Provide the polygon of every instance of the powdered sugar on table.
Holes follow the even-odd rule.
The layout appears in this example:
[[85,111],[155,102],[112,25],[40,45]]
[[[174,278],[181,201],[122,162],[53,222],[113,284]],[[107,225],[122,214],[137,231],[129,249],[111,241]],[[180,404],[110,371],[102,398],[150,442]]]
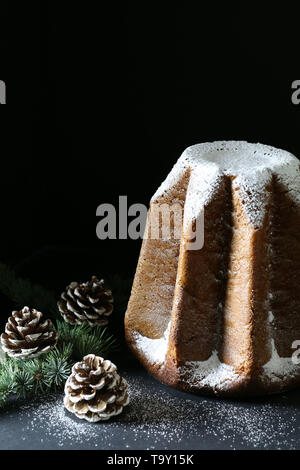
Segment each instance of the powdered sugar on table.
[[[110,421],[93,424],[76,419],[64,408],[62,395],[44,397],[39,401],[22,405],[18,410],[14,408],[2,414],[2,434],[0,448],[7,448],[9,442],[12,448],[77,449],[172,449],[300,449],[300,410],[288,396],[272,397],[245,402],[189,395],[167,388],[153,379],[143,371],[128,374],[123,374],[128,382],[131,402],[122,414]],[[17,434],[11,434],[11,423],[18,429]]]

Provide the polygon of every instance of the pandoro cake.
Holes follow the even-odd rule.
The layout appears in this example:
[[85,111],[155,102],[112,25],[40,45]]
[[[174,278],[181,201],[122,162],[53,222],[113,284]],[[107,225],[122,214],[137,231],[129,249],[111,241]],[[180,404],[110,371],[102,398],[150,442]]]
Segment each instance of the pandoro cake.
[[[253,395],[279,392],[290,389],[300,384],[300,366],[293,356],[296,341],[300,339],[300,163],[291,153],[265,145],[234,141],[198,144],[187,148],[151,200],[146,231],[148,231],[152,214],[157,205],[180,205],[184,220],[181,237],[144,238],[125,319],[126,337],[129,347],[149,372],[164,383],[187,391],[223,395]],[[186,230],[195,224],[201,213],[203,218],[204,244],[198,249],[188,249],[190,242]],[[159,220],[159,230],[163,229],[164,220]]]

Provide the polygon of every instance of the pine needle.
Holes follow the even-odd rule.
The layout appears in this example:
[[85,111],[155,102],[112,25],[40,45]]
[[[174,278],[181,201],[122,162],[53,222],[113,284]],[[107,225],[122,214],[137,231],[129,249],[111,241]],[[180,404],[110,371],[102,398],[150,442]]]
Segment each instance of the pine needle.
[[57,329],[59,336],[59,345],[64,344],[68,344],[72,345],[72,356],[77,360],[81,360],[86,354],[94,354],[99,356],[106,357],[111,353],[119,349],[119,342],[109,333],[107,328],[103,327],[92,327],[87,324],[77,325],[73,326],[63,321],[57,320]]
[[66,350],[62,352],[54,348],[46,357],[45,361],[43,365],[43,382],[47,387],[48,389],[52,389],[56,391],[63,388],[64,384],[71,372],[72,362],[70,356],[66,352]]
[[37,395],[41,393],[46,393],[47,389],[44,382],[44,361],[38,358],[28,361],[24,362],[23,366],[23,370],[28,373],[33,377],[33,390],[32,390],[34,395]]
[[31,394],[34,390],[34,378],[30,373],[25,371],[25,370],[21,368],[15,373],[14,380],[13,391],[17,396],[19,398],[26,398],[26,397],[31,395]]
[[9,397],[13,392],[14,376],[14,369],[10,364],[2,363],[0,366],[0,408],[3,408],[6,404]]

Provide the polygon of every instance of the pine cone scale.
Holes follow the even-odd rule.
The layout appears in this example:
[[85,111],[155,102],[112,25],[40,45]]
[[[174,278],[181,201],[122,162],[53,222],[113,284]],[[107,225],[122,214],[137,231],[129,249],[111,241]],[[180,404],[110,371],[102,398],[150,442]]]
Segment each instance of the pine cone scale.
[[87,319],[96,320],[98,317],[99,316],[98,313],[94,313],[94,314],[87,311],[84,311],[84,313]]
[[101,401],[96,404],[95,405],[95,406],[91,404],[88,407],[88,411],[92,412],[93,413],[100,413],[104,411],[107,407],[107,403],[105,401]]
[[70,407],[73,406],[74,403],[77,403],[81,401],[82,399],[80,395],[78,395],[70,394],[68,398],[70,405]]
[[90,384],[90,387],[95,390],[100,390],[104,387],[105,383],[105,379],[102,378],[98,383],[94,384]]
[[106,308],[102,306],[99,307],[99,308],[96,306],[93,307],[93,308],[96,313],[100,315],[105,313],[106,312]]
[[99,302],[99,298],[93,297],[89,295],[87,295],[87,297],[90,303],[91,302],[93,304],[97,304],[95,303]]
[[6,334],[2,334],[3,341],[9,343],[13,345],[18,346],[26,345],[26,344],[25,340],[21,339],[17,339],[14,337],[10,337],[10,336]]
[[68,310],[73,313],[79,318],[84,318],[84,315],[81,314],[81,310],[76,308],[77,306],[77,304],[69,299],[67,302],[66,307],[67,305],[67,310]]
[[[18,326],[17,330],[19,334],[25,338],[32,329],[30,326]],[[12,330],[11,331],[12,333]]]
[[76,375],[75,375],[73,380],[80,385],[87,383],[88,383],[88,377],[85,375],[80,375],[80,373],[76,373]]
[[79,413],[87,413],[89,411],[89,407],[87,403],[83,402],[79,402],[74,405],[74,409]]
[[83,390],[80,395],[81,399],[84,400],[90,401],[91,400],[96,396],[96,391],[90,391],[90,389],[86,390],[83,389]]
[[84,309],[88,309],[89,308],[88,304],[87,304],[83,302],[84,300],[83,298],[82,302],[80,298],[77,299],[77,304],[80,308]]
[[36,352],[38,348],[36,347],[34,348],[30,348],[22,349],[20,354],[22,355],[24,354],[28,354],[28,353],[32,354]]
[[[27,326],[30,327],[34,326],[38,324],[41,317],[40,316],[37,318],[35,318],[29,321]],[[42,326],[40,323],[40,327]]]
[[42,334],[42,332],[33,334],[28,334],[25,336],[25,340],[29,342],[33,341],[39,338]]
[[75,377],[72,377],[72,379],[70,379],[70,386],[72,387],[73,391],[76,390],[81,390],[82,388],[85,384],[86,383],[81,383],[76,380]]

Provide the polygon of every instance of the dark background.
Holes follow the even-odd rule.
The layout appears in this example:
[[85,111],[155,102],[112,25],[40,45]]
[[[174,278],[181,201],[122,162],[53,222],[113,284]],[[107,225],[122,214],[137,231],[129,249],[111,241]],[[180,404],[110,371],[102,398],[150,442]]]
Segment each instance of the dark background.
[[137,2],[53,2],[27,2],[12,12],[14,19],[9,28],[5,10],[1,17],[0,50],[1,54],[0,79],[6,80],[8,104],[1,107],[1,248],[0,259],[12,266],[21,274],[50,287],[61,288],[71,280],[85,280],[91,274],[117,273],[127,278],[134,274],[141,242],[130,240],[98,240],[96,236],[96,207],[103,202],[118,204],[118,195],[127,195],[129,204],[138,202],[146,204],[184,149],[189,145],[210,140],[239,139],[279,146],[300,156],[300,107],[291,103],[291,83],[299,77],[299,15],[290,6],[280,7],[273,3],[265,9],[246,2],[235,5],[195,2]]

